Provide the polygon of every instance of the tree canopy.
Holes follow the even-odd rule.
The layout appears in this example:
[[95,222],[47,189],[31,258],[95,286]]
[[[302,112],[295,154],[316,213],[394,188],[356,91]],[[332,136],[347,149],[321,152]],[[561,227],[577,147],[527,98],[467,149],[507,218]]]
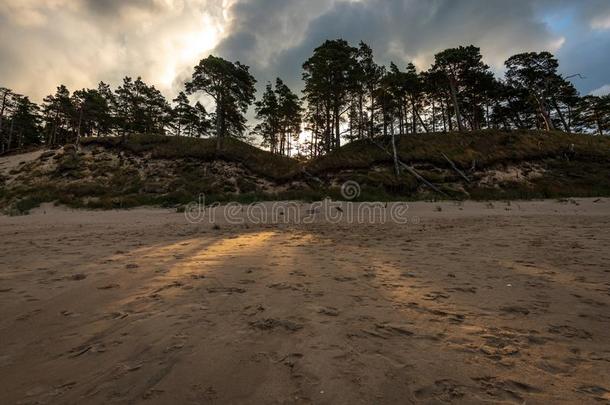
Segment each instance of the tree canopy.
[[[580,96],[570,80],[580,75],[564,77],[560,72],[559,62],[550,52],[527,52],[512,56],[505,62],[506,72],[503,78],[495,77],[484,61],[479,48],[473,45],[447,49],[437,53],[429,69],[419,71],[413,63],[381,65],[376,62],[372,48],[361,41],[356,48],[342,38],[323,42],[302,65],[302,99],[279,78],[266,86],[259,100],[255,102],[256,82],[248,66],[212,55],[202,59],[194,69],[190,80],[170,103],[158,89],[139,78],[126,77],[116,89],[101,81],[95,89],[82,89],[72,92],[62,84],[38,106],[26,97],[0,86],[0,153],[32,145],[60,145],[77,142],[84,136],[128,136],[135,133],[153,133],[193,137],[216,136],[218,148],[226,137],[244,137],[250,132],[274,153],[289,155],[296,150],[314,157],[339,148],[342,142],[388,135],[492,129],[534,129],[576,131],[605,136],[610,132],[610,96]],[[254,103],[253,115],[258,122],[249,128],[247,114]]]
[[238,62],[234,63],[215,56],[210,56],[202,61],[195,67],[192,80],[186,83],[186,89],[189,94],[194,94],[201,91],[212,98],[215,104],[215,133],[218,140],[218,146],[221,146],[222,139],[228,136],[238,137],[242,136],[246,127],[246,121],[245,114],[255,98],[255,87],[256,81],[249,71],[249,67]]
[[256,110],[256,118],[262,122],[255,127],[255,132],[261,136],[265,146],[269,147],[272,153],[278,153],[284,155],[290,155],[293,142],[297,141],[301,132],[302,114],[302,108],[298,96],[289,89],[280,78],[276,78],[275,90],[270,82],[268,85],[260,101],[256,102],[255,106]]

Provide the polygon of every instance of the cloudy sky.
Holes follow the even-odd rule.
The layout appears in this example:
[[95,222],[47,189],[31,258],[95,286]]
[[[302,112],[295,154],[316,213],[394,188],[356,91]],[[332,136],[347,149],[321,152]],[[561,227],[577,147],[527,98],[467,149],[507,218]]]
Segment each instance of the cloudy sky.
[[412,60],[421,70],[429,67],[435,53],[448,47],[472,44],[480,46],[489,65],[500,75],[504,59],[518,52],[548,50],[557,54],[566,75],[581,73],[585,78],[573,80],[582,93],[610,92],[610,0],[177,0],[0,0],[0,84],[39,101],[62,82],[72,89],[95,86],[101,79],[116,86],[124,75],[138,76],[162,90],[167,97],[173,97],[182,87],[198,60],[211,53],[248,64],[261,85],[279,75],[296,88],[300,89],[301,64],[323,40],[341,37],[355,43],[362,40],[372,45],[379,63],[393,61],[403,66]]

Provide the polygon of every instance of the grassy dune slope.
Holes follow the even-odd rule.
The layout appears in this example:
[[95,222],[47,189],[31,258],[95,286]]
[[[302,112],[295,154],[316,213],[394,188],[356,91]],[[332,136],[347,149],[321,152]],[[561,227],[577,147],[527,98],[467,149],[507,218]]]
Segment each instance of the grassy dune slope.
[[[43,202],[55,201],[69,206],[93,208],[124,208],[145,205],[175,206],[196,200],[199,194],[204,193],[209,201],[255,201],[275,199],[320,199],[326,196],[341,198],[340,185],[347,180],[356,181],[362,186],[359,200],[384,200],[441,198],[464,199],[517,199],[610,196],[610,138],[556,132],[518,131],[510,132],[481,131],[473,133],[449,134],[408,135],[397,137],[397,148],[400,159],[444,192],[444,197],[432,191],[405,170],[398,176],[394,174],[390,138],[354,142],[331,154],[306,162],[275,155],[237,140],[227,140],[222,150],[217,152],[215,140],[168,137],[153,135],[132,135],[123,143],[117,138],[84,138],[80,151],[70,146],[58,150],[24,155],[21,163],[4,169],[0,159],[0,207],[17,212],[25,212]],[[452,163],[471,180],[466,181]],[[12,156],[13,161],[22,157]]]
[[[578,134],[569,134],[562,132],[522,131],[503,132],[499,131],[479,131],[464,133],[405,135],[397,137],[397,150],[402,161],[413,163],[427,163],[443,166],[447,164],[442,152],[461,167],[470,168],[474,161],[479,169],[501,163],[531,161],[557,157],[572,150],[578,160],[610,160],[610,137],[600,137]],[[374,142],[366,140],[351,143],[333,153],[315,160],[308,165],[310,172],[317,173],[343,169],[367,168],[380,163],[388,163],[392,162],[390,139],[379,139]]]
[[[610,138],[559,132],[529,131],[515,131],[507,132],[487,130],[467,133],[404,135],[396,138],[398,154],[402,161],[416,168],[418,172],[456,198],[494,199],[505,198],[546,198],[580,196],[584,197],[610,195]],[[410,175],[405,173],[399,179],[394,175],[392,167],[391,143],[389,138],[360,141],[349,144],[337,151],[310,162],[307,169],[310,173],[323,176],[330,174],[343,180],[355,177],[373,196],[385,193],[421,197],[421,184]],[[471,184],[464,181],[445,156],[472,179]]]
[[299,166],[296,160],[281,156],[275,155],[241,141],[233,139],[225,140],[222,151],[216,151],[216,139],[203,139],[180,137],[171,137],[156,135],[137,134],[127,138],[124,144],[120,138],[87,138],[82,141],[84,147],[101,146],[109,149],[122,150],[140,155],[149,154],[152,159],[180,159],[189,158],[204,161],[224,160],[224,161],[243,164],[247,169],[258,175],[274,180],[282,180],[294,176],[299,170]]

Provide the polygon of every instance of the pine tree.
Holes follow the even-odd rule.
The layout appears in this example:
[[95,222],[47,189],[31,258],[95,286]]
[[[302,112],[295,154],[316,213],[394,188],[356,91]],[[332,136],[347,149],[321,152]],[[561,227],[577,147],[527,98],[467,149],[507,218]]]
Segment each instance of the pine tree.
[[[569,85],[557,72],[559,65],[557,60],[550,52],[530,52],[515,55],[508,59],[505,63],[507,70],[506,74],[507,84],[528,94],[543,123],[546,130],[554,130],[556,126],[552,119],[551,108],[556,108],[560,116],[562,114],[558,108],[557,101],[554,97],[560,92],[562,87]],[[561,120],[565,123],[565,129],[570,130],[562,116]]]
[[304,93],[310,109],[318,109],[322,111],[325,119],[323,131],[324,145],[327,151],[340,147],[341,139],[341,125],[342,115],[347,111],[346,107],[350,100],[351,93],[354,87],[357,76],[357,58],[358,49],[351,47],[345,40],[340,39],[331,41],[329,40],[314,50],[314,55],[303,64],[303,79],[305,83]]
[[279,153],[279,137],[280,127],[279,106],[277,96],[271,83],[268,83],[260,101],[255,102],[256,118],[261,121],[255,128],[255,132],[261,136],[263,141],[263,145],[269,147],[272,153]]
[[275,91],[278,102],[278,114],[280,129],[280,135],[281,153],[290,155],[293,142],[297,141],[301,133],[302,115],[302,109],[300,101],[297,95],[292,92],[284,83],[280,78],[277,77]]
[[[451,102],[459,131],[465,130],[464,121],[464,116],[469,114],[462,111],[462,104],[465,104],[466,110],[475,111],[477,107],[478,100],[474,99],[468,100],[467,96],[472,94],[472,89],[477,87],[476,80],[480,80],[480,77],[489,75],[489,67],[482,62],[482,57],[479,48],[472,46],[454,48],[445,50],[435,55],[435,61],[432,70],[443,74],[445,81],[444,85],[448,88],[451,98]],[[471,115],[471,126],[475,128],[474,119]]]
[[256,81],[249,71],[249,67],[237,62],[233,63],[212,55],[201,61],[195,68],[191,81],[186,84],[187,94],[193,94],[197,92],[203,92],[214,100],[216,107],[215,119],[216,123],[217,148],[221,149],[223,139],[228,136],[238,137],[243,135],[246,125],[245,113],[254,100]]
[[292,143],[297,140],[301,132],[302,114],[302,108],[298,96],[289,89],[280,78],[276,78],[275,89],[269,82],[260,101],[255,103],[256,109],[256,118],[262,121],[257,126],[254,131],[263,137],[263,144],[269,147],[272,153],[278,153],[284,155],[289,155],[292,148]]
[[203,105],[199,102],[197,102],[194,107],[194,111],[193,111],[195,118],[193,123],[192,132],[195,136],[200,137],[204,136],[210,133],[212,126],[212,121],[211,121],[208,113]]
[[[384,68],[375,63],[371,47],[364,42],[360,42],[356,57],[357,59],[356,79],[357,83],[356,86],[357,92],[362,91],[362,99],[360,99],[360,94],[358,94],[359,111],[362,118],[361,125],[367,130],[362,132],[367,134],[371,139],[375,134],[375,118],[376,112],[375,97],[375,93],[384,74]],[[361,104],[365,103],[367,98],[369,100],[368,111],[368,118],[364,112],[365,108]]]
[[610,95],[600,97],[589,95],[580,99],[576,111],[576,119],[574,124],[579,130],[584,131],[591,130],[598,135],[602,136],[610,131]]
[[179,95],[172,101],[176,104],[172,111],[172,125],[175,131],[175,135],[179,136],[183,135],[183,132],[188,131],[191,124],[194,118],[194,112],[189,100],[187,96],[184,92],[180,92]]
[[5,115],[11,107],[14,94],[10,89],[6,88],[0,87],[0,154],[2,154],[8,149],[6,144],[5,129]]
[[[37,145],[41,144],[42,138],[40,123],[39,106],[31,102],[28,97],[21,96],[17,96],[15,106],[14,112],[11,117],[11,125],[13,129],[13,133],[15,138],[14,148],[21,148],[26,146]],[[9,147],[11,146],[9,141]]]
[[61,145],[74,141],[76,137],[73,128],[74,107],[71,99],[69,90],[64,85],[60,85],[54,95],[50,95],[44,98],[43,103],[43,116],[46,135],[46,143],[49,145]]

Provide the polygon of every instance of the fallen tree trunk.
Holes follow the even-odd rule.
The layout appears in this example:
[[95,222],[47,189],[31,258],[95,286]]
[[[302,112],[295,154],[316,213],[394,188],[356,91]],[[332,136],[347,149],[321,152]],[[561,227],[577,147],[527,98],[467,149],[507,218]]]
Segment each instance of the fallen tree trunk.
[[446,154],[442,153],[441,152],[442,155],[448,162],[457,173],[465,180],[469,183],[471,182],[471,181],[462,170],[459,169],[455,164]]

